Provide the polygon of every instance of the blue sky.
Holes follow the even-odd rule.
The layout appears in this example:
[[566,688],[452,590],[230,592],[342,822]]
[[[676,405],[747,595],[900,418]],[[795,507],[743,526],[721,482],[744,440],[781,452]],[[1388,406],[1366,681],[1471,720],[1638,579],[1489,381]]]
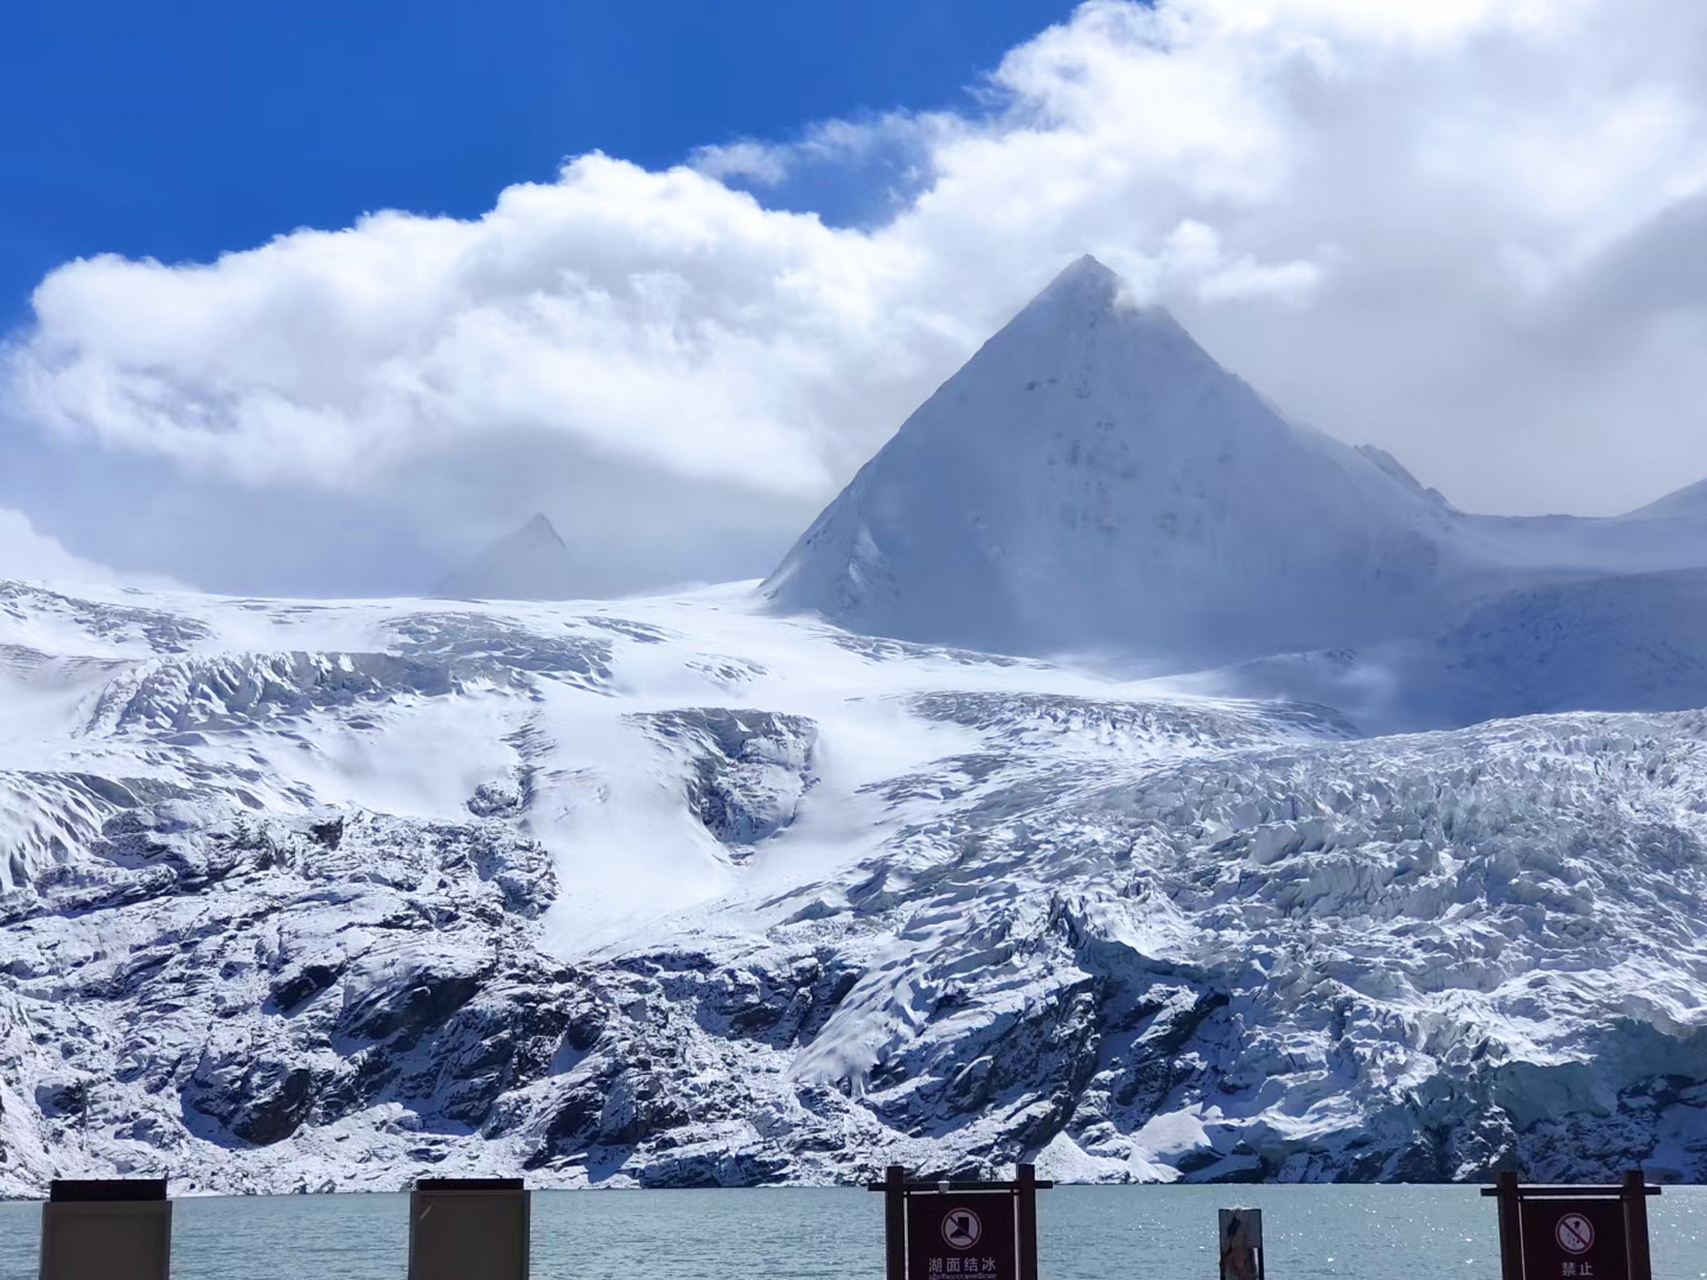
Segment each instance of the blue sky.
[[413,593],[537,511],[554,520],[595,593],[763,574],[903,419],[1065,264],[1092,252],[1296,420],[1387,450],[1466,510],[1614,514],[1707,474],[1707,7],[1698,0],[1155,0],[862,0],[856,3],[365,4],[56,4],[30,0],[0,22],[0,545],[23,518],[75,556],[224,592]]
[[[511,182],[550,179],[562,158],[598,149],[654,169],[681,161],[696,148],[741,138],[786,139],[816,120],[972,104],[966,91],[1013,46],[1072,11],[1066,0],[624,0],[446,2],[439,0],[174,1],[168,4],[28,0],[12,8],[0,61],[0,320],[24,319],[28,293],[49,269],[71,258],[105,251],[172,261],[207,260],[301,226],[336,228],[375,208],[475,217]],[[861,187],[827,182],[813,189],[813,203],[833,219],[857,210]]]

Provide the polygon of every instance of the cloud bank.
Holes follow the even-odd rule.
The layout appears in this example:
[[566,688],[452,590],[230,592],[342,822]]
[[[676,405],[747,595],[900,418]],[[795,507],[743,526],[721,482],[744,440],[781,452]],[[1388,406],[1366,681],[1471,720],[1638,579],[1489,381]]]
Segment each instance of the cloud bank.
[[[58,540],[35,529],[29,517],[18,511],[0,507],[0,580],[17,580],[40,583],[94,584],[109,586],[119,585],[123,579],[109,568],[80,558],[68,552]],[[160,580],[147,585],[166,586],[171,585]]]
[[[980,92],[980,110],[818,124],[797,139],[706,148],[690,165],[655,173],[596,153],[567,162],[555,183],[512,186],[475,222],[379,212],[342,231],[298,231],[210,264],[171,266],[104,256],[61,266],[34,293],[35,321],[5,351],[0,397],[13,428],[166,463],[203,483],[284,489],[408,511],[449,551],[541,506],[615,590],[675,577],[762,573],[807,518],[979,342],[1072,257],[1091,251],[1178,313],[1212,352],[1293,414],[1344,438],[1386,446],[1459,503],[1484,510],[1615,512],[1707,474],[1707,10],[1692,0],[1439,0],[1426,6],[1346,0],[1097,0],[1010,53]],[[841,167],[890,184],[853,225],[791,207],[794,186]],[[645,536],[612,536],[613,518]]]

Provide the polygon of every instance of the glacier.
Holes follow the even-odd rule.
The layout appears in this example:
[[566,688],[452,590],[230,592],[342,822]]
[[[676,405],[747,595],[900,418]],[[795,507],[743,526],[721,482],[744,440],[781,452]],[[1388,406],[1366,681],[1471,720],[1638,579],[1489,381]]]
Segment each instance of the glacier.
[[0,595],[0,1189],[38,1195],[49,1176],[166,1172],[184,1192],[397,1188],[418,1174],[526,1173],[540,1187],[863,1181],[891,1161],[942,1173],[992,1173],[1019,1157],[1078,1180],[1471,1179],[1513,1160],[1538,1178],[1596,1177],[1638,1159],[1661,1177],[1707,1174],[1707,1046],[1701,907],[1707,882],[1707,714],[1569,713],[1377,738],[1319,704],[1200,696],[1042,662],[856,635],[820,621],[774,617],[749,583],[659,599],[565,605],[267,601],[6,584]]
[[1707,1177],[1707,487],[1607,520],[1461,513],[1390,455],[1290,422],[1158,310],[1130,305],[1114,275],[1088,258],[1071,267],[913,415],[764,580],[616,601],[568,601],[571,555],[542,518],[496,545],[427,600],[277,600],[0,580],[0,1195],[39,1195],[52,1176],[167,1175],[180,1193],[398,1189],[420,1175],[526,1174],[535,1187],[855,1183],[896,1162],[927,1176],[986,1176],[1031,1159],[1045,1176],[1078,1181],[1473,1180],[1510,1166],[1537,1180],[1601,1180],[1634,1163],[1667,1180]]

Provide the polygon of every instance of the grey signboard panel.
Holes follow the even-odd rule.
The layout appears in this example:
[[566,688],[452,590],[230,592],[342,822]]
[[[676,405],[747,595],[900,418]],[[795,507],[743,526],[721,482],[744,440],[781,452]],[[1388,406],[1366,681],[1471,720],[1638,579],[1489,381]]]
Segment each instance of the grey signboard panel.
[[529,1273],[530,1229],[530,1197],[519,1180],[422,1180],[411,1195],[409,1280],[527,1280]]
[[169,1280],[172,1212],[163,1180],[115,1181],[54,1182],[47,1205],[43,1205],[39,1277],[43,1280]]

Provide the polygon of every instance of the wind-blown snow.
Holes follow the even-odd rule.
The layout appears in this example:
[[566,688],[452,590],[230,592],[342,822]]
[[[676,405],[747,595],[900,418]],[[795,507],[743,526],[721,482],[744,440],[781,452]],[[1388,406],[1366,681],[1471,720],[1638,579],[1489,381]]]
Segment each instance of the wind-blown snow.
[[1514,590],[1464,612],[1433,638],[1364,647],[1278,655],[1168,682],[1177,691],[1307,699],[1332,704],[1369,731],[1448,727],[1498,718],[1577,710],[1681,711],[1707,706],[1707,570],[1580,577]]
[[1700,714],[1547,716],[1427,736],[1363,739],[1338,714],[1304,704],[1177,697],[1032,661],[856,636],[817,622],[770,617],[745,587],[601,606],[270,602],[108,591],[91,598],[7,586],[0,643],[0,1187],[34,1193],[54,1174],[168,1171],[184,1190],[395,1187],[422,1172],[527,1172],[537,1186],[860,1180],[893,1159],[926,1171],[985,1171],[1032,1155],[1063,1176],[1132,1179],[1472,1177],[1515,1157],[1535,1176],[1598,1176],[1633,1159],[1685,1178],[1707,1173],[1702,927],[1707,730]]

